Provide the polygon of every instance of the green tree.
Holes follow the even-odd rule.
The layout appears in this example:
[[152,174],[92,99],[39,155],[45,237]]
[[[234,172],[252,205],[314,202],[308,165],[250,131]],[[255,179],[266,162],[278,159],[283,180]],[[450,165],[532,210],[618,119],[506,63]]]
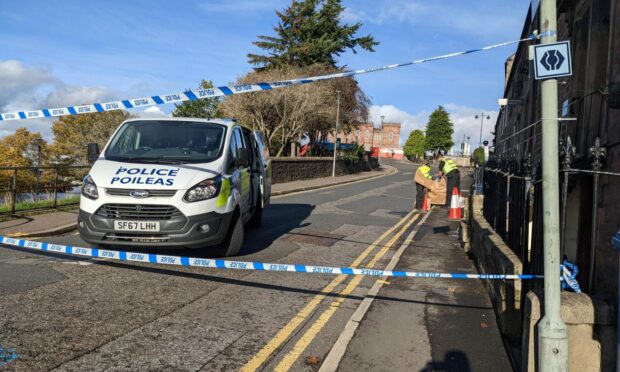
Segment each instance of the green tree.
[[[0,167],[30,167],[39,166],[39,157],[41,160],[41,165],[45,165],[49,152],[47,143],[38,132],[31,132],[25,128],[18,128],[15,132],[0,139]],[[13,199],[13,195],[10,190],[13,186],[13,171],[9,170],[0,170],[0,196],[4,201],[5,204],[10,204]],[[30,170],[22,170],[16,172],[16,188],[22,192],[35,191],[35,173]],[[44,178],[40,181],[44,181],[45,177]]]
[[431,150],[441,149],[445,151],[449,150],[454,144],[452,137],[454,132],[452,123],[449,114],[442,106],[439,106],[429,117],[426,129],[426,149]]
[[60,117],[52,126],[52,131],[54,136],[55,142],[53,146],[53,153],[57,160],[64,163],[81,164],[87,164],[86,151],[88,143],[98,143],[100,148],[103,148],[112,134],[123,121],[131,117],[129,113],[125,111],[106,111],[108,112],[94,113],[83,115],[77,115]]
[[409,136],[403,149],[406,157],[419,159],[423,157],[426,147],[426,139],[423,131],[417,129],[412,131]]
[[293,0],[291,5],[282,11],[275,11],[280,20],[274,28],[276,36],[259,35],[258,40],[254,44],[265,51],[267,55],[248,54],[249,61],[257,70],[289,66],[301,67],[317,64],[321,64],[336,67],[335,58],[350,48],[355,53],[357,47],[373,52],[375,47],[378,43],[371,34],[359,37],[356,35],[362,25],[358,23],[348,25],[341,22],[341,16],[344,9],[340,0]]
[[[179,104],[175,104],[175,108],[172,112],[172,116],[177,117],[181,117],[204,118],[208,119],[220,117],[222,116],[221,103],[220,99],[216,97],[212,98],[207,98],[190,101],[185,101]],[[214,87],[211,81],[202,79],[200,85],[201,89],[208,89]]]
[[480,165],[484,165],[485,163],[485,156],[484,149],[483,147],[479,147],[475,149],[473,153],[473,157],[474,163]]

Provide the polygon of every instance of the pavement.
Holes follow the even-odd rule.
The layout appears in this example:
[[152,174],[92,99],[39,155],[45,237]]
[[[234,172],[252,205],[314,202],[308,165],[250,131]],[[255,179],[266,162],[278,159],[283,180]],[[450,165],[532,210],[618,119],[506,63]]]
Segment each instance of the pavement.
[[[59,234],[63,234],[77,229],[77,211],[53,211],[55,212],[44,213],[28,216],[23,216],[6,221],[0,223],[0,235],[23,238],[55,235]],[[286,183],[276,184],[272,186],[272,196],[276,196],[329,187],[376,178],[391,174],[398,170],[390,165],[385,165],[376,170],[335,177],[318,178],[300,181],[295,181]]]
[[0,222],[0,235],[15,237],[25,237],[46,236],[65,233],[77,229],[77,211],[55,211],[53,212],[40,214],[29,216],[23,216],[5,221]]
[[[236,370],[316,371],[331,366],[340,371],[511,371],[486,291],[479,280],[356,277],[297,273],[223,270],[115,262],[1,247],[0,260],[0,350],[11,350],[18,358],[0,366],[1,371],[55,370],[60,371],[104,370],[126,371],[139,370],[211,371]],[[400,270],[476,272],[473,264],[458,245],[457,223],[447,221],[447,210],[434,209],[428,215],[412,210],[415,191],[412,180],[415,166],[402,162],[389,162],[400,171],[380,178],[275,197],[264,213],[263,227],[246,231],[245,243],[237,259],[244,261],[377,268],[395,267]],[[76,233],[30,239],[74,246],[87,246]],[[212,258],[214,253],[204,250],[161,249],[147,252]]]

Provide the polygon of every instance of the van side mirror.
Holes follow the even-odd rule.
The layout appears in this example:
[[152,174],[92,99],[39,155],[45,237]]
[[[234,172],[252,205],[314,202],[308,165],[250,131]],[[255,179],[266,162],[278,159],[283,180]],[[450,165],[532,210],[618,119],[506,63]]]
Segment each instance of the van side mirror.
[[250,166],[250,154],[248,149],[246,148],[238,148],[237,151],[237,166],[246,167]]
[[99,156],[100,153],[98,143],[88,143],[87,148],[87,158],[89,163],[92,164],[96,161]]

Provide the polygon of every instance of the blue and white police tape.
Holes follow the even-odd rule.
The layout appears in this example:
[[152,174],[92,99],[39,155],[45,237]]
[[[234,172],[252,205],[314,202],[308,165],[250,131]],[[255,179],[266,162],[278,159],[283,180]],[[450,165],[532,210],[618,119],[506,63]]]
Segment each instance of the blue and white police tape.
[[561,270],[561,285],[562,289],[570,289],[577,293],[581,293],[581,290],[576,278],[579,272],[578,265],[574,264],[567,260],[564,260],[560,266]]
[[93,248],[76,247],[0,236],[0,244],[23,248],[32,250],[52,252],[76,256],[148,263],[194,267],[200,267],[222,269],[308,273],[340,275],[355,275],[385,277],[441,278],[462,279],[524,280],[539,279],[543,276],[535,275],[480,274],[393,271],[363,268],[316,266],[310,265],[252,262],[164,255],[149,253],[143,253]]
[[19,120],[74,115],[144,107],[208,98],[219,97],[237,94],[269,90],[320,81],[353,76],[439,60],[489,50],[536,39],[548,34],[544,33],[539,35],[533,34],[526,38],[517,40],[499,43],[479,48],[396,64],[318,76],[271,82],[223,86],[206,89],[187,90],[183,92],[130,99],[126,99],[110,102],[55,108],[50,108],[38,110],[1,113],[0,120]]

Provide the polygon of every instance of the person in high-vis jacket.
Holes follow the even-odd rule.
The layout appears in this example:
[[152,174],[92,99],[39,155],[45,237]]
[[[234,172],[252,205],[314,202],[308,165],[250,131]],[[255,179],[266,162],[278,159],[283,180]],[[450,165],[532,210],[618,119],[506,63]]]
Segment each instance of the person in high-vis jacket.
[[442,175],[446,177],[446,202],[445,207],[450,208],[451,204],[451,199],[454,187],[456,186],[460,196],[460,172],[455,162],[451,159],[445,158],[440,154],[437,159],[439,160],[439,169]]
[[422,209],[424,199],[426,190],[429,187],[424,185],[421,182],[428,180],[428,182],[424,182],[428,185],[428,183],[432,182],[431,168],[429,162],[427,161],[416,170],[415,181],[416,179],[416,201],[415,208]]

